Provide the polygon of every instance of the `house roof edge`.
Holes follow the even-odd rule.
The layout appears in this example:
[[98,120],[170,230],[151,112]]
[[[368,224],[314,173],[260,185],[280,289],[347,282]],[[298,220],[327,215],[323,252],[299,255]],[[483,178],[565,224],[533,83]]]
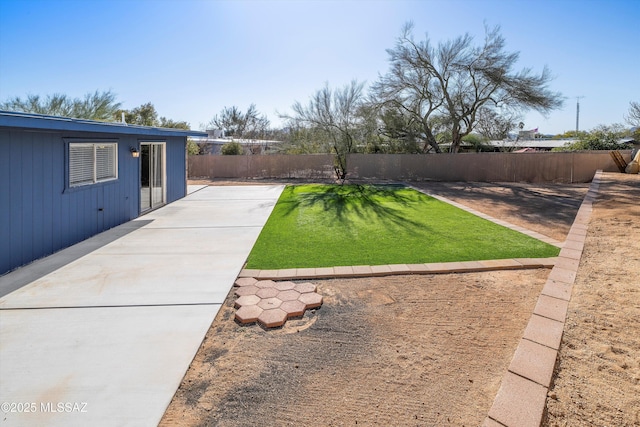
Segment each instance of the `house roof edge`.
[[10,127],[30,129],[50,130],[59,131],[77,131],[107,133],[129,134],[134,135],[165,136],[173,136],[184,137],[191,136],[198,137],[207,136],[206,132],[190,130],[133,125],[117,122],[101,122],[99,121],[29,113],[0,110],[0,127]]

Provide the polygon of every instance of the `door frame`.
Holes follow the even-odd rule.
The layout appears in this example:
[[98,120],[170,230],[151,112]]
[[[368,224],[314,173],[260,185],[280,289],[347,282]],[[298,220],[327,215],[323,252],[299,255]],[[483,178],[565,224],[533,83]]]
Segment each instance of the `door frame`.
[[[140,147],[140,165],[138,177],[139,183],[139,193],[140,201],[139,205],[140,213],[146,213],[165,205],[166,203],[167,184],[166,163],[166,141],[139,141]],[[143,188],[142,183],[143,159],[142,152],[145,145],[149,147],[149,154],[148,158],[149,166],[149,197],[150,199],[148,208],[143,209]],[[161,200],[154,203],[153,195],[154,195],[153,175],[155,172],[155,167],[156,163],[153,158],[156,153],[158,148],[160,148],[161,160],[160,165],[161,171],[160,175],[161,183]]]

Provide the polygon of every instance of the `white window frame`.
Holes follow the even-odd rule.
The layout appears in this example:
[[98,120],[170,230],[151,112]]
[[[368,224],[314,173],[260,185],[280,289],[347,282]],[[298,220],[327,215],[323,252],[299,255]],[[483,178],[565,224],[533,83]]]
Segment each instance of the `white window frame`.
[[[70,142],[68,145],[68,184],[70,188],[74,188],[104,182],[118,180],[118,142],[94,142],[84,141],[82,142]],[[101,149],[109,149],[106,153],[107,157],[101,156]],[[74,154],[75,149],[85,150],[83,158],[82,153]]]

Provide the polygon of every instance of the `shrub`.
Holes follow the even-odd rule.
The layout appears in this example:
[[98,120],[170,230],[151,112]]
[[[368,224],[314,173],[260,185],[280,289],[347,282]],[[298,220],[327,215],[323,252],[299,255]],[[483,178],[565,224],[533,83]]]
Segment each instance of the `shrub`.
[[486,145],[487,139],[477,134],[468,134],[462,138],[462,141],[473,146],[474,151],[478,152],[493,151],[492,147]]
[[601,125],[588,132],[579,133],[578,141],[553,151],[567,151],[590,150],[614,150],[624,148],[620,146],[618,141],[625,136],[625,131],[624,127],[618,124],[616,124],[609,126]]
[[200,153],[200,147],[194,141],[189,138],[187,140],[187,149],[188,155],[199,155]]
[[221,149],[221,154],[226,155],[239,155],[243,154],[243,148],[241,144],[237,142],[233,141],[224,144]]

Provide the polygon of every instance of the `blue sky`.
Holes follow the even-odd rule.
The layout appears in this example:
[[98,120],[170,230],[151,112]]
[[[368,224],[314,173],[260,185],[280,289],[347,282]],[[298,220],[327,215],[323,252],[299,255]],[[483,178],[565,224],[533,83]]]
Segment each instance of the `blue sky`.
[[580,130],[588,130],[599,124],[622,123],[630,101],[640,101],[640,1],[636,0],[438,0],[404,1],[378,0],[341,1],[119,0],[0,0],[0,100],[30,94],[64,93],[75,98],[96,90],[112,90],[127,110],[148,102],[153,103],[161,116],[188,122],[197,130],[224,107],[235,105],[244,110],[252,103],[276,125],[281,124],[276,112],[288,113],[294,101],[308,102],[309,97],[327,81],[331,87],[341,87],[353,79],[370,84],[389,68],[386,49],[392,48],[405,22],[414,22],[414,37],[422,39],[426,33],[435,42],[470,33],[481,43],[485,25],[500,25],[509,51],[520,51],[519,68],[531,68],[539,73],[546,64],[556,77],[550,88],[565,95],[565,107],[545,118],[536,113],[526,114],[525,128],[538,128],[541,133],[558,133],[575,128],[576,96],[585,96],[580,101]]

